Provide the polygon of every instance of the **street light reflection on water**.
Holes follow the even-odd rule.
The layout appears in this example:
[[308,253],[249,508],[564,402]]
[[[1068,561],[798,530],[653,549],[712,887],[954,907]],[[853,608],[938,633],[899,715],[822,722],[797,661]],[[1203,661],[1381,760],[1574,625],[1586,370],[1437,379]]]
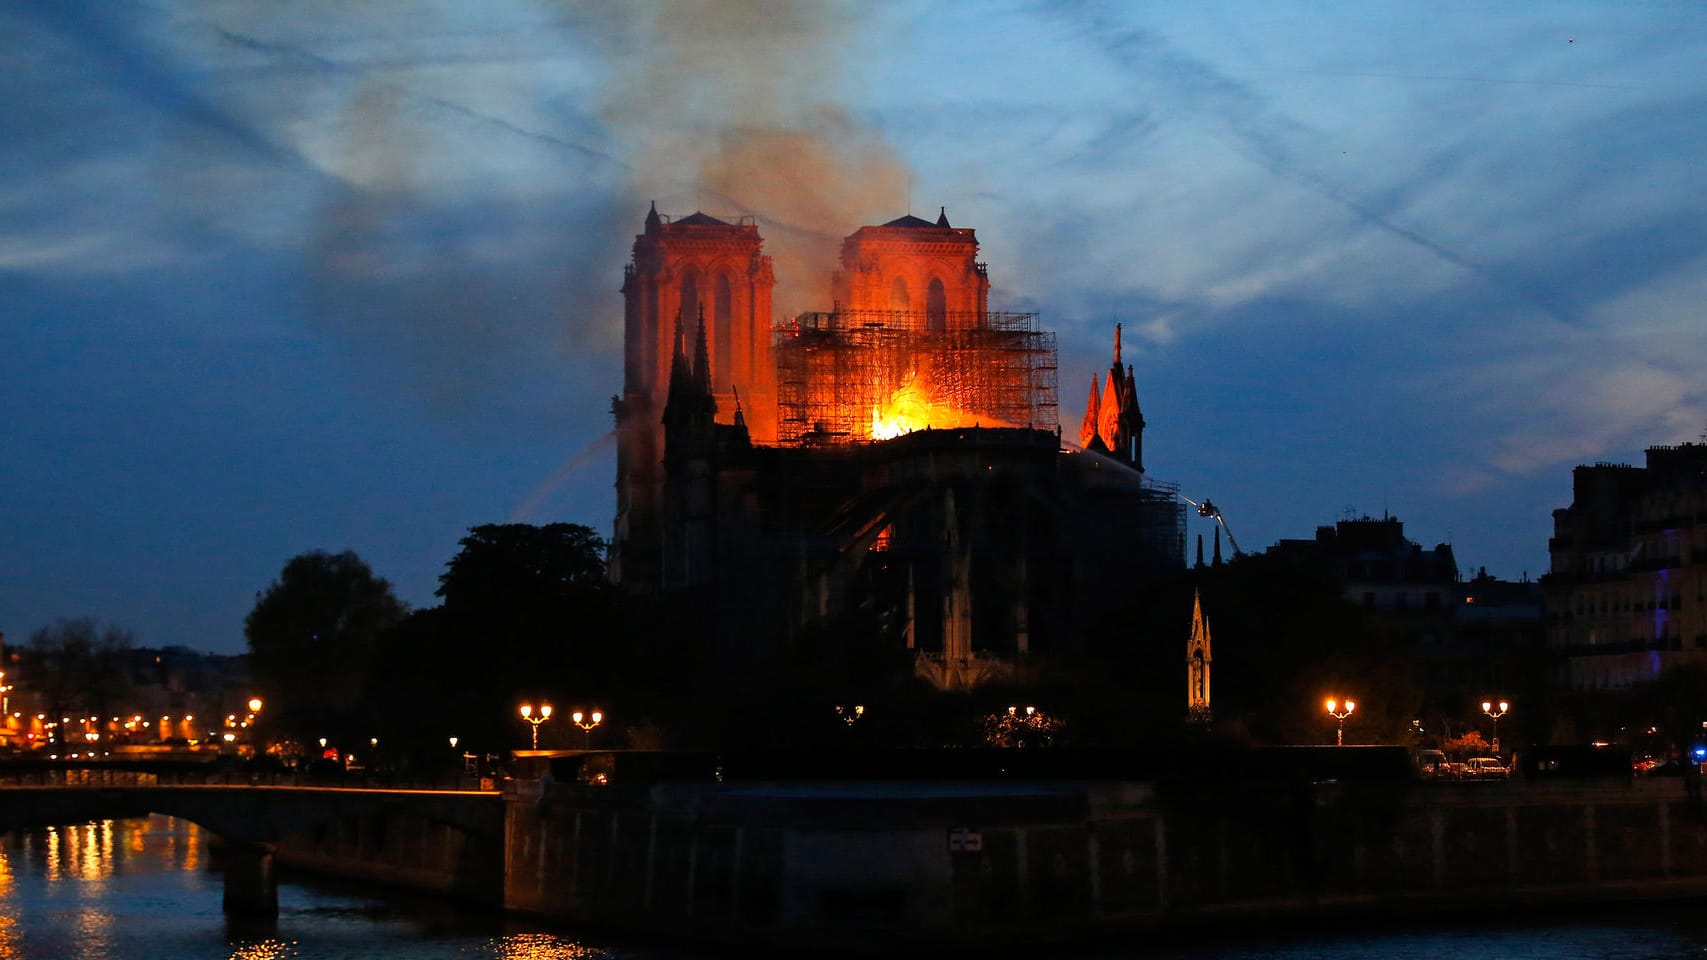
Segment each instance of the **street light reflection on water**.
[[[0,960],[199,960],[314,960],[360,956],[377,960],[551,960],[611,957],[605,949],[559,934],[509,923],[491,914],[462,911],[443,902],[388,895],[364,887],[357,893],[287,882],[280,885],[280,918],[260,925],[229,921],[222,911],[223,878],[207,848],[210,833],[187,821],[155,815],[147,819],[104,821],[31,829],[0,835]],[[624,952],[636,960],[665,957],[662,953]]]

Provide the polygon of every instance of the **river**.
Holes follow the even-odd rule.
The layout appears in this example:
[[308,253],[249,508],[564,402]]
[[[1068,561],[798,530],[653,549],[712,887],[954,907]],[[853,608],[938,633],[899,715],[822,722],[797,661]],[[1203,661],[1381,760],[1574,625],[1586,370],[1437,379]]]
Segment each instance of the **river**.
[[[17,832],[0,838],[0,960],[350,960],[594,960],[688,960],[699,955],[672,948],[578,938],[565,931],[453,909],[440,902],[286,878],[279,891],[280,914],[275,925],[230,924],[221,909],[222,879],[209,860],[206,834],[190,822],[157,816],[144,820],[108,821]],[[1466,958],[1481,960],[1666,960],[1707,954],[1707,920],[1697,904],[1602,911],[1598,917],[1557,916],[1494,924],[1455,919],[1449,926],[1415,922],[1399,927],[1325,935],[1320,931],[1279,931],[1259,939],[1249,931],[1213,944],[1188,936],[1128,943],[1028,950],[1024,956],[1108,960],[1159,958],[1178,960],[1423,960]]]

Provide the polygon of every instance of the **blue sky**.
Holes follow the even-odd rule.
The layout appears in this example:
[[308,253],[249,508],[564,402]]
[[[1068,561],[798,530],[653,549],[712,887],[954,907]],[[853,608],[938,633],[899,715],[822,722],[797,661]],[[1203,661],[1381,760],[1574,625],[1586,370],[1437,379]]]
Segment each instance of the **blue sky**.
[[1707,9],[1694,4],[1282,3],[588,4],[517,0],[324,3],[23,0],[0,8],[0,626],[14,643],[56,618],[93,615],[136,630],[140,643],[236,651],[252,599],[298,551],[355,549],[411,603],[426,604],[463,530],[479,522],[570,520],[609,533],[614,468],[607,400],[619,387],[619,277],[649,200],[666,213],[754,214],[776,259],[784,308],[822,307],[836,239],[861,225],[946,206],[955,225],[977,227],[999,307],[1037,311],[1061,339],[1062,413],[1070,434],[1120,321],[1147,418],[1147,466],[1195,498],[1214,497],[1247,550],[1311,532],[1345,514],[1393,512],[1424,545],[1452,541],[1462,567],[1513,577],[1544,573],[1551,509],[1568,504],[1574,463],[1640,460],[1643,446],[1694,440],[1707,425],[1707,194],[1698,185],[1707,121]]

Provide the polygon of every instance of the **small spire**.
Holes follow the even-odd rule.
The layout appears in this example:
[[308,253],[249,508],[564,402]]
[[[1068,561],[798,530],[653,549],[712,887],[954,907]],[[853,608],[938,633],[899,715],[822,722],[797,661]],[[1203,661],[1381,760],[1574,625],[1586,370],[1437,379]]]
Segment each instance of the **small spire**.
[[1222,565],[1221,536],[1221,531],[1219,525],[1214,528],[1214,536],[1212,562],[1213,566],[1218,567]]
[[1113,365],[1117,368],[1122,364],[1122,325],[1117,322],[1114,343]]
[[1096,377],[1093,373],[1084,419],[1081,426],[1080,435],[1081,446],[1088,448],[1099,433],[1100,419],[1100,396]]
[[944,206],[939,208],[940,212],[936,226],[944,228],[949,228],[950,224],[946,216],[946,208]]
[[649,212],[645,220],[645,228],[649,233],[660,226],[661,219],[656,209],[655,199],[651,204]]
[[735,405],[733,417],[733,422],[735,426],[745,429],[746,425],[738,387],[732,387]]
[[711,390],[710,379],[710,368],[703,301],[699,306],[697,325],[697,336],[693,372],[693,385],[709,395]]
[[686,386],[691,374],[686,357],[682,317],[680,309],[678,309],[675,326],[673,345],[671,373],[670,377],[672,392]]

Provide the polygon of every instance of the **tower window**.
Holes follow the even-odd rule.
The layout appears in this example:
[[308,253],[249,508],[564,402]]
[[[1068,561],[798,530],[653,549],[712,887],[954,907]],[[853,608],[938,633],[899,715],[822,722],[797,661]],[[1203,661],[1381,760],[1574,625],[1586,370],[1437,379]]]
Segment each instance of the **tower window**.
[[889,297],[889,309],[896,311],[906,311],[910,309],[910,299],[904,278],[897,277],[891,286]]
[[688,350],[690,357],[693,349],[692,340],[699,313],[699,297],[696,274],[690,273],[682,278],[680,293],[680,318],[684,331],[688,338]]
[[713,388],[720,391],[728,390],[733,379],[732,362],[734,349],[732,292],[728,277],[720,274],[717,279],[712,337]]
[[937,332],[946,331],[946,317],[947,309],[945,288],[940,279],[932,278],[928,289],[927,304],[927,327],[930,331]]

